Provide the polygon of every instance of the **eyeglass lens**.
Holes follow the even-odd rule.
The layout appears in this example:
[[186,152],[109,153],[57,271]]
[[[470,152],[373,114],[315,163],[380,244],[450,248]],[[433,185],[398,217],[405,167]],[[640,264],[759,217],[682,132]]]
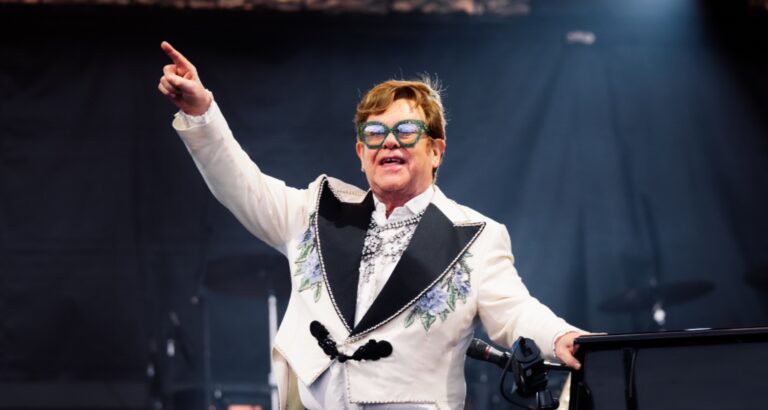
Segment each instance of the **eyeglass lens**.
[[377,145],[382,144],[390,132],[394,133],[398,141],[403,144],[408,144],[412,143],[418,139],[422,130],[417,123],[402,122],[395,125],[394,129],[390,129],[382,124],[368,124],[363,127],[363,137],[368,145]]

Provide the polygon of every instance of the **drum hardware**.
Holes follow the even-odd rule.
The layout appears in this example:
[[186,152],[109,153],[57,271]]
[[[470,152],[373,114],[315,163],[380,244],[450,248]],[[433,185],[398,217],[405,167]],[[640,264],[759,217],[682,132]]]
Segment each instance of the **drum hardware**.
[[697,299],[713,291],[715,287],[711,282],[702,280],[691,280],[660,283],[652,279],[648,285],[634,288],[621,294],[604,299],[598,306],[598,310],[608,313],[635,313],[650,312],[653,323],[661,329],[665,325],[667,317],[666,311],[667,307],[680,304]]
[[211,292],[231,296],[252,299],[267,299],[268,305],[269,333],[269,342],[270,350],[267,358],[270,362],[270,373],[266,384],[269,388],[273,408],[277,408],[277,389],[271,366],[271,352],[277,327],[277,300],[278,296],[288,300],[291,290],[289,265],[284,256],[274,253],[255,253],[228,255],[209,260],[199,278],[198,294],[191,299],[192,303],[200,306],[202,315],[203,339],[204,385],[206,401],[210,406],[222,397],[221,389],[212,388],[212,382],[210,364],[211,359],[210,344],[210,322],[207,294]]

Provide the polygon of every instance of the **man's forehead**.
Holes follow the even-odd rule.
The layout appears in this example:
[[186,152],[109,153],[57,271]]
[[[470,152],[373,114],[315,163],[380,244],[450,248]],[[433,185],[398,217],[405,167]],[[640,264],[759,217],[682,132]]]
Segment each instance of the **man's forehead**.
[[393,100],[393,104],[399,101],[405,102],[411,112],[419,112],[423,111],[422,109],[415,100],[411,99],[402,98],[394,101]]
[[372,117],[378,117],[383,115],[389,111],[394,107],[398,109],[393,113],[402,112],[412,114],[423,117],[425,117],[425,113],[423,109],[415,100],[407,98],[400,98],[395,100],[388,106],[383,110],[369,116],[369,120]]
[[407,103],[408,109],[412,112],[418,112],[423,113],[423,110],[421,106],[415,100],[406,98],[401,98],[394,101],[393,100],[393,104],[397,103],[399,101]]

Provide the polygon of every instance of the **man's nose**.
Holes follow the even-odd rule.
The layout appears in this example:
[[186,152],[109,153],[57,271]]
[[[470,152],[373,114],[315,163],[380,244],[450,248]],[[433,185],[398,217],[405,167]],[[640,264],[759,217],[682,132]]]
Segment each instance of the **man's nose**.
[[396,138],[393,131],[390,131],[385,138],[384,142],[383,143],[383,147],[390,149],[397,148],[401,147],[399,142]]

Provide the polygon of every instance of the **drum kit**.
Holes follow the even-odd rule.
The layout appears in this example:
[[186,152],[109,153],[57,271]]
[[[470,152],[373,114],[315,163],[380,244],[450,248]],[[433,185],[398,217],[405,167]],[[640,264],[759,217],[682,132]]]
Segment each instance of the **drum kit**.
[[[261,300],[267,299],[268,303],[269,343],[269,359],[276,334],[278,318],[277,305],[278,296],[282,301],[287,301],[291,291],[290,272],[288,262],[283,255],[274,252],[267,254],[243,254],[226,256],[211,260],[208,264],[202,283],[205,288],[216,293],[237,297]],[[271,408],[277,408],[278,398],[277,388],[274,378],[270,359],[270,371],[267,382],[269,387]],[[227,409],[231,408],[233,404],[228,404]]]
[[[652,278],[648,285],[634,288],[620,294],[609,297],[598,304],[598,310],[607,313],[619,314],[636,313],[650,313],[656,325],[662,328],[666,320],[666,307],[682,304],[702,297],[713,291],[715,287],[713,283],[703,280],[692,280],[670,281],[663,284]],[[762,292],[768,292],[768,265],[748,270],[744,276],[744,280],[750,287]]]
[[675,281],[660,283],[653,279],[646,286],[636,287],[617,295],[606,298],[598,305],[598,310],[607,313],[623,314],[628,313],[650,313],[654,324],[661,330],[666,322],[666,312],[665,308],[694,300],[711,292],[715,287],[713,283],[703,280],[695,280]]
[[[199,307],[201,315],[202,335],[201,347],[203,379],[199,382],[183,383],[174,383],[170,390],[174,409],[199,408],[226,410],[244,408],[277,407],[277,391],[271,370],[267,380],[244,383],[215,383],[211,374],[210,295],[215,294],[253,300],[266,300],[269,329],[269,351],[264,356],[264,360],[269,360],[278,322],[278,299],[283,306],[287,303],[291,290],[290,274],[288,262],[283,255],[276,252],[226,255],[208,260],[197,280],[198,284],[197,294],[192,298],[191,303]],[[166,355],[172,357],[179,353],[186,359],[185,341],[181,336],[181,328],[176,312],[171,312],[171,322],[175,330],[167,340]],[[164,408],[160,405],[154,408]]]

